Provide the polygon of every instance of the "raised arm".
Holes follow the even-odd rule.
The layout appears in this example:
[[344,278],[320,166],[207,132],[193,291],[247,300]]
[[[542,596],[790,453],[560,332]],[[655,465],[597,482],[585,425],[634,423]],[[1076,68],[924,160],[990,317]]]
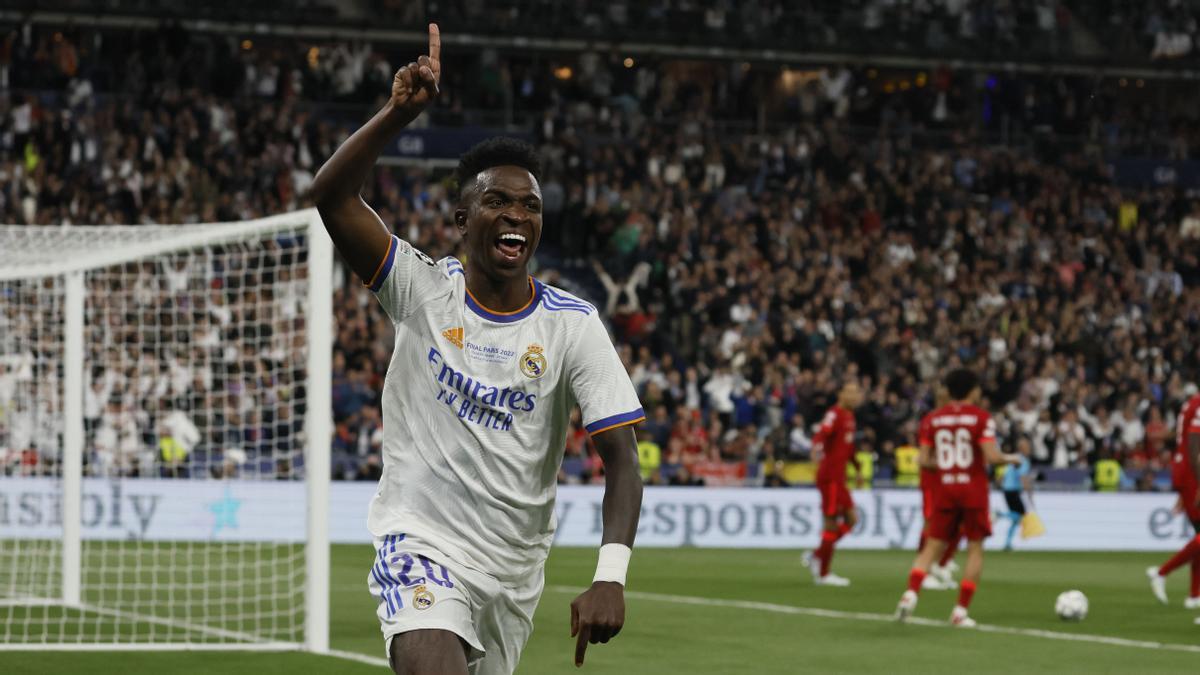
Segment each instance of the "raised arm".
[[[622,426],[595,434],[592,439],[603,462],[605,471],[605,489],[602,508],[603,524],[601,567],[606,566],[604,545],[617,544],[613,548],[619,551],[624,547],[624,563],[628,562],[628,549],[632,547],[640,514],[643,486],[638,469],[636,439],[631,427]],[[576,666],[582,665],[588,643],[606,643],[618,634],[625,620],[624,585],[624,567],[614,575],[620,577],[620,581],[599,580],[604,575],[599,567],[591,587],[571,604],[572,636],[577,637],[575,659]]]
[[336,247],[356,274],[365,280],[370,280],[388,252],[389,232],[376,213],[360,196],[361,187],[384,148],[395,138],[398,133],[424,110],[438,93],[440,78],[440,34],[436,24],[429,24],[429,53],[401,68],[395,74],[390,99],[379,112],[345,141],[319,171],[310,187],[310,194]]

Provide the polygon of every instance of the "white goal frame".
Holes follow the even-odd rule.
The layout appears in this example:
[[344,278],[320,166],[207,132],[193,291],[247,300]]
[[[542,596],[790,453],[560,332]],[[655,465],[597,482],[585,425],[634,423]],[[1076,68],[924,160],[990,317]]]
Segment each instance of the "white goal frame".
[[[64,328],[62,509],[63,525],[61,552],[62,577],[61,598],[4,600],[1,605],[56,606],[185,629],[198,633],[241,641],[228,643],[182,642],[141,643],[127,642],[0,643],[0,651],[288,651],[301,649],[317,653],[329,653],[330,542],[328,521],[331,472],[333,311],[332,306],[334,260],[332,243],[315,208],[248,221],[178,226],[179,234],[148,241],[128,243],[95,251],[69,251],[60,260],[0,265],[0,281],[60,277],[64,279]],[[85,359],[84,333],[86,288],[85,272],[173,252],[239,241],[287,231],[306,234],[308,279],[306,335],[307,361],[305,438],[306,522],[305,561],[304,642],[272,642],[251,634],[89,605],[82,600],[82,501],[83,480]],[[138,226],[11,226],[66,233],[135,233]]]

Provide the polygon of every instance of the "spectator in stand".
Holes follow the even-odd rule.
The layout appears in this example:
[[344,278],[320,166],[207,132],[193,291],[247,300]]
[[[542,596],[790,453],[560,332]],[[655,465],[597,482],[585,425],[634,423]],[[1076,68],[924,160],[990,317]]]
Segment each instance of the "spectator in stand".
[[652,439],[644,424],[639,426],[637,430],[638,442],[637,447],[638,451],[639,467],[643,481],[648,484],[662,483],[659,471],[662,461],[662,448]]
[[1173,432],[1166,426],[1160,407],[1152,404],[1147,410],[1144,435],[1141,449],[1138,454],[1148,467],[1158,470],[1170,467],[1170,454],[1167,448],[1167,442],[1173,440]]
[[788,456],[793,459],[800,460],[806,460],[810,458],[812,447],[812,439],[811,435],[806,427],[804,419],[801,415],[797,414],[793,416],[790,429],[788,436]]

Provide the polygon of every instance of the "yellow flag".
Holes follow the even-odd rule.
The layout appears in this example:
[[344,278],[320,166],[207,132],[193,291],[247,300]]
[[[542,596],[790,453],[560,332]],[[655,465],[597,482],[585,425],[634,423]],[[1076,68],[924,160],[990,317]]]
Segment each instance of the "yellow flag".
[[1029,511],[1023,517],[1021,521],[1021,535],[1022,539],[1031,539],[1045,534],[1046,530],[1045,526],[1041,518],[1034,511]]

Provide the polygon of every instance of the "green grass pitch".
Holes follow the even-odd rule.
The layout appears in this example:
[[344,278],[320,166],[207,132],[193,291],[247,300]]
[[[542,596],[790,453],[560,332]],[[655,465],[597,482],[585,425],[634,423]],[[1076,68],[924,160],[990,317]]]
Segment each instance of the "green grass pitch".
[[[984,626],[1051,631],[1054,637],[919,625],[897,625],[878,616],[890,614],[902,590],[912,553],[838,551],[834,569],[854,581],[850,588],[816,588],[798,563],[798,551],[641,549],[633,557],[626,629],[613,643],[591,646],[582,672],[573,668],[568,605],[575,591],[589,581],[595,562],[594,549],[555,549],[547,568],[547,587],[536,616],[535,631],[522,659],[520,674],[580,672],[593,674],[892,673],[1196,673],[1200,647],[1200,627],[1191,622],[1196,613],[1182,609],[1188,570],[1181,570],[1170,580],[1171,606],[1160,606],[1151,596],[1142,570],[1166,557],[1160,554],[1092,553],[990,553],[972,614]],[[379,666],[301,653],[0,652],[0,672],[11,674],[105,673],[140,675],[221,673],[227,675],[387,673]],[[333,553],[331,644],[335,649],[382,657],[382,643],[365,579],[374,552],[368,546],[336,546]],[[1053,613],[1054,597],[1068,588],[1082,589],[1091,600],[1090,616],[1080,624],[1062,623]],[[955,597],[953,592],[924,592],[916,616],[940,621],[947,618]],[[1067,640],[1072,635],[1161,643],[1160,647]],[[835,610],[832,615],[789,610],[794,607]]]

